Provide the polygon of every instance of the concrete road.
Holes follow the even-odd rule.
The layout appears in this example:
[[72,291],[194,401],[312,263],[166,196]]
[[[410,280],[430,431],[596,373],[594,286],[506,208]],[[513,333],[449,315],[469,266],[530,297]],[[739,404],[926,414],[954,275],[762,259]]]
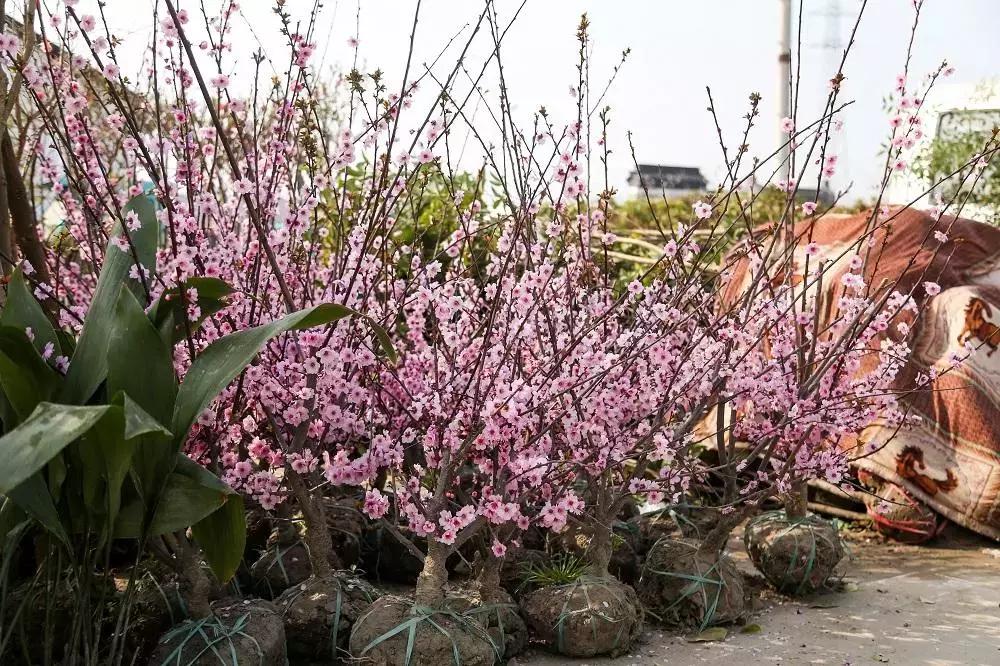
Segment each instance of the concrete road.
[[[943,666],[1000,666],[1000,545],[956,530],[933,546],[910,546],[888,543],[870,534],[849,534],[852,561],[840,564],[844,574],[843,591],[821,595],[807,600],[793,601],[765,593],[759,610],[747,621],[760,626],[759,633],[740,633],[740,627],[733,627],[724,642],[692,643],[680,635],[648,626],[642,641],[630,654],[614,660],[594,659],[572,660],[534,650],[510,663],[522,666],[550,666],[571,663],[577,666],[607,664],[645,666],[703,664],[746,666],[753,664],[828,664],[838,666],[876,664]],[[743,548],[733,543],[738,560]],[[740,567],[751,567],[744,559]]]

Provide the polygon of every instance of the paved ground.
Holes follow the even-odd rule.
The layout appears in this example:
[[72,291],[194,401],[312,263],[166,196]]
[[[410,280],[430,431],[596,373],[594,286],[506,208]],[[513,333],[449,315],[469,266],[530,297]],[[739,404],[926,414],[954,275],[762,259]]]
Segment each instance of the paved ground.
[[743,633],[735,626],[723,642],[693,643],[678,635],[650,628],[632,654],[613,660],[601,659],[573,660],[534,651],[517,659],[520,666],[554,666],[570,662],[577,666],[605,664],[647,666],[701,664],[744,666],[751,664],[832,664],[836,666],[880,664],[943,666],[1000,666],[1000,545],[965,533],[953,533],[932,546],[909,546],[889,543],[867,534],[853,534],[848,538],[853,560],[841,565],[845,575],[843,591],[798,602],[767,595],[762,601],[762,607],[748,622],[760,625],[759,633]]

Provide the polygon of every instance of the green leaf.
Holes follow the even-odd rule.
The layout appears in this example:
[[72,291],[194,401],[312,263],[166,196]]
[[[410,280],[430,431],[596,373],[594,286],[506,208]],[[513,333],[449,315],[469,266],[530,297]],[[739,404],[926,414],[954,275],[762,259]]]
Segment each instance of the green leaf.
[[396,362],[398,357],[389,335],[385,329],[368,316],[362,315],[367,323],[372,329],[376,336],[383,351],[392,363]]
[[107,390],[109,397],[123,392],[145,412],[161,424],[170,424],[177,390],[171,349],[165,345],[139,303],[129,290],[121,289],[114,312],[114,324],[111,331],[107,362]]
[[60,518],[48,489],[40,474],[34,474],[7,493],[8,497],[30,516],[36,520],[47,530],[66,544],[70,544],[68,536],[61,522]]
[[[142,436],[151,433],[169,433],[127,396],[116,396],[123,406],[113,405],[102,419],[84,436],[80,449],[87,459],[84,469],[84,498],[91,503],[95,501],[97,485],[90,478],[96,472],[104,482],[104,492],[99,497],[102,501],[100,506],[87,505],[95,516],[106,516],[105,527],[110,533],[121,507],[123,486],[131,469],[134,456]],[[94,470],[88,469],[87,462]]]
[[177,454],[177,462],[173,472],[168,476],[166,485],[159,500],[149,533],[153,536],[184,529],[198,523],[239,495],[209,471],[188,458],[183,454]]
[[0,460],[4,461],[0,469],[0,494],[9,494],[13,488],[39,471],[67,445],[90,429],[108,410],[108,406],[83,407],[42,402],[24,422],[0,438]]
[[172,433],[158,421],[145,411],[128,394],[124,394],[123,403],[125,422],[124,435],[125,439],[132,439],[144,435],[154,433],[172,437]]
[[233,577],[243,557],[246,540],[246,523],[242,498],[238,495],[232,495],[222,507],[192,526],[193,535],[201,547],[206,561],[220,582],[224,583]]
[[173,469],[176,458],[176,453],[172,433],[144,410],[127,394],[117,393],[114,400],[124,407],[124,439],[129,440],[133,450],[131,469],[137,490],[140,492],[143,506],[153,506],[167,476]]
[[353,310],[337,304],[323,304],[307,309],[301,310],[264,325],[236,332],[215,341],[204,350],[191,365],[178,392],[171,429],[174,433],[178,447],[182,444],[191,426],[199,415],[232,380],[253,360],[260,350],[269,340],[282,333],[295,329],[306,329],[332,322],[355,314]]
[[25,520],[26,516],[23,510],[19,508],[11,498],[5,497],[0,497],[0,553],[2,553],[8,536],[11,532]]
[[[32,413],[39,403],[50,399],[58,386],[58,376],[39,355],[22,329],[6,326],[0,326],[0,385],[17,418],[17,422],[23,421]],[[17,425],[11,422],[8,426]]]
[[0,317],[0,326],[9,326],[19,329],[24,332],[27,327],[31,329],[34,337],[32,343],[41,354],[49,341],[54,345],[53,355],[58,355],[62,353],[60,342],[56,332],[45,312],[32,293],[23,276],[22,272],[19,267],[12,272],[7,289],[7,300]]
[[725,640],[728,634],[727,628],[721,627],[713,627],[704,630],[694,635],[687,638],[687,642],[712,642]]
[[[181,287],[174,287],[164,292],[154,303],[149,311],[149,318],[160,333],[161,337],[169,344],[174,344],[184,339],[187,333],[195,333],[206,318],[226,307],[228,296],[233,293],[233,288],[221,279],[209,277],[193,277],[186,280]],[[194,288],[197,292],[196,303],[200,311],[197,321],[187,321],[186,326],[187,313],[184,302],[180,295],[181,288],[186,289]]]
[[[138,282],[129,278],[129,272],[135,261],[131,251],[122,251],[113,242],[109,242],[100,275],[68,373],[60,395],[60,401],[71,404],[83,404],[89,399],[104,380],[108,372],[107,359],[113,326],[117,323],[114,313],[123,285],[128,285],[131,290],[141,289]],[[125,212],[136,211],[142,223],[142,227],[130,235],[140,261],[147,269],[154,265],[158,231],[154,205],[148,197],[141,195],[132,199],[125,208]],[[120,223],[113,232],[116,236],[121,234]]]
[[740,633],[743,634],[757,634],[762,632],[762,628],[759,624],[753,623],[745,626],[741,628]]

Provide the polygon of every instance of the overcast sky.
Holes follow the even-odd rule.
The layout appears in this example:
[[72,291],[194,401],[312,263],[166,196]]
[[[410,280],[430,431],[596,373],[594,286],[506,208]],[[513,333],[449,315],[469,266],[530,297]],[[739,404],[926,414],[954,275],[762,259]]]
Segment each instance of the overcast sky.
[[[769,154],[777,144],[776,94],[777,90],[778,0],[528,0],[502,47],[506,78],[517,112],[526,120],[536,108],[544,104],[556,118],[570,119],[575,102],[568,91],[576,78],[575,28],[582,11],[590,16],[593,46],[592,87],[601,87],[626,47],[632,52],[606,99],[613,112],[611,179],[622,190],[631,165],[625,133],[631,131],[640,162],[698,166],[712,182],[720,177],[722,160],[707,106],[705,86],[711,86],[730,149],[738,143],[738,132],[750,92],[762,93],[761,117],[750,141],[752,154]],[[881,171],[877,154],[888,125],[881,104],[902,68],[913,12],[910,0],[869,0],[847,67],[843,99],[857,100],[844,114],[845,128],[836,148],[842,160],[833,184],[839,188],[853,180],[855,198],[871,193]],[[996,0],[926,0],[911,68],[917,80],[946,58],[957,70],[948,83],[974,82],[1000,74],[1000,3]],[[416,0],[360,0],[360,28],[356,27],[359,0],[326,0],[316,40],[326,68],[342,70],[349,67],[354,54],[348,40],[357,34],[361,61],[369,68],[381,67],[398,86],[406,56]],[[841,54],[830,45],[843,48],[861,3],[857,0],[804,0],[802,51],[801,117],[813,119]],[[438,53],[452,35],[477,17],[482,4],[476,0],[423,0],[413,60],[417,72]],[[233,39],[240,64],[230,73],[239,81],[253,70],[249,54],[261,44],[275,54],[281,42],[269,0],[244,0],[242,10],[254,32],[239,29]],[[154,0],[106,0],[112,30],[135,45],[148,38]],[[285,7],[295,17],[305,17],[313,0],[286,0]],[[495,0],[502,19],[511,17],[521,0]],[[485,34],[468,61],[478,63],[491,46]],[[80,0],[81,14],[96,9],[96,0]],[[196,13],[198,2],[179,0],[179,5]],[[477,122],[489,120],[480,109]],[[446,55],[438,69],[451,64]],[[218,6],[218,0],[206,0],[207,6]]]

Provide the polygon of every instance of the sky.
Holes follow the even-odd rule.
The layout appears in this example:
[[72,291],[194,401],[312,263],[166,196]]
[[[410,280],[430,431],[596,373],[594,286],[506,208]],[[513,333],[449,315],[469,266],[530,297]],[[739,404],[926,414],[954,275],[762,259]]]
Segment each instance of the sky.
[[[575,33],[580,14],[586,12],[591,22],[591,89],[602,90],[625,48],[632,50],[603,102],[612,108],[610,174],[612,185],[624,192],[633,161],[628,145],[629,132],[638,162],[700,167],[712,184],[722,177],[724,163],[707,103],[706,86],[711,88],[727,147],[736,147],[751,92],[762,94],[761,113],[749,142],[751,155],[770,154],[778,145],[777,115],[779,19],[779,0],[527,0],[501,46],[505,78],[516,116],[526,122],[539,106],[545,106],[554,118],[573,119],[576,100],[569,94],[576,81],[577,46]],[[881,174],[878,150],[889,129],[883,102],[903,67],[914,11],[910,0],[868,0],[846,67],[842,99],[854,101],[843,113],[844,128],[832,147],[841,159],[832,184],[836,190],[851,187],[848,200],[872,194]],[[325,72],[346,71],[356,57],[349,38],[357,36],[359,65],[366,70],[381,68],[396,86],[402,77],[416,5],[416,0],[325,0],[315,39]],[[1000,75],[1000,3],[996,0],[925,0],[910,69],[917,80],[945,59],[956,69],[948,84],[972,83]],[[861,5],[860,0],[803,0],[799,125],[816,118]],[[456,32],[466,36],[483,5],[477,0],[422,0],[410,73],[423,71]],[[267,54],[280,53],[282,41],[272,12],[273,0],[243,0],[241,10],[248,22],[233,34],[233,81],[246,81],[251,69],[250,54],[261,45]],[[105,0],[112,31],[138,50],[149,37],[154,0]],[[485,33],[468,52],[467,63],[481,63],[493,45]],[[306,18],[314,0],[285,0],[285,9],[294,17]],[[495,0],[501,20],[511,19],[522,0]],[[438,73],[449,68],[463,40],[460,36],[437,65]],[[487,97],[495,100],[496,76],[484,79]],[[97,0],[80,0],[79,13],[95,12]],[[196,13],[198,2],[178,0],[178,5]],[[489,123],[483,108],[476,111],[476,123]],[[218,0],[206,0],[207,7],[218,6]]]

